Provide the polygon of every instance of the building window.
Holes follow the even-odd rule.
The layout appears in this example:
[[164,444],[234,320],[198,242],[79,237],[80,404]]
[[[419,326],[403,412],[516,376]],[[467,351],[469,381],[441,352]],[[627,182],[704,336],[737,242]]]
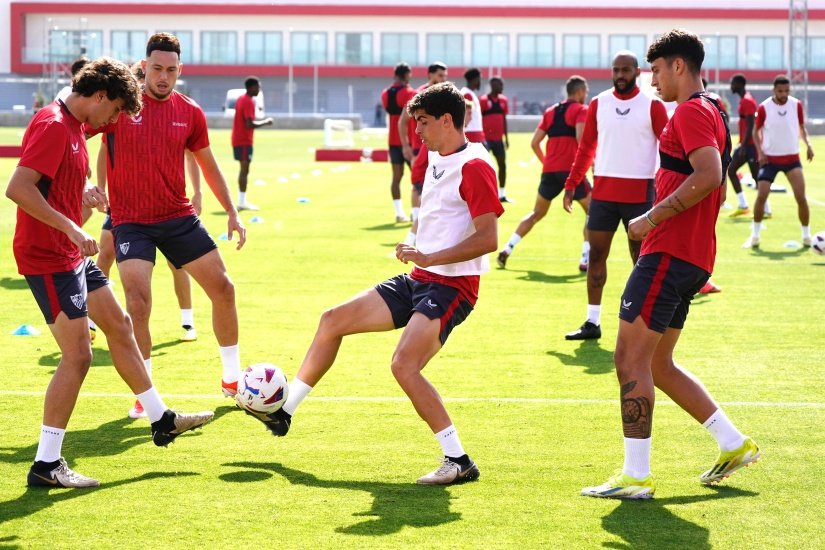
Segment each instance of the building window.
[[336,64],[341,65],[373,65],[372,42],[372,33],[336,33]]
[[808,56],[809,69],[825,69],[825,38],[821,37],[809,37],[808,42],[809,49]]
[[91,59],[96,59],[102,55],[102,31],[58,30],[52,29],[49,34],[49,42],[44,61],[55,62],[72,62],[81,55],[85,55]]
[[602,66],[600,58],[600,39],[599,35],[571,35],[563,35],[563,54],[562,65],[565,67],[598,67]]
[[383,33],[381,36],[381,48],[380,61],[382,65],[394,66],[403,61],[411,65],[416,65],[419,63],[418,54],[418,35],[414,33]]
[[489,33],[485,34],[473,34],[471,56],[472,64],[478,67],[498,68],[510,65],[509,56],[509,34],[502,34]]
[[238,59],[237,56],[237,33],[233,31],[201,31],[201,62],[204,64],[236,64]]
[[705,59],[703,64],[703,68],[712,69],[718,68],[723,69],[727,68],[732,69],[738,68],[738,49],[736,36],[704,36],[702,39],[705,50]]
[[517,38],[517,57],[516,61],[518,66],[529,67],[549,67],[555,65],[555,36],[551,34],[520,34]]
[[247,64],[260,65],[275,65],[282,64],[282,33],[278,32],[263,32],[254,31],[246,33],[245,37],[246,41],[245,46],[245,60]]
[[784,42],[782,37],[764,37],[750,36],[746,38],[746,68],[751,69],[779,69],[783,68],[784,48]]
[[609,35],[609,49],[608,53],[611,57],[609,62],[612,62],[612,57],[619,51],[624,50],[628,50],[634,53],[637,57],[640,63],[643,63],[646,58],[646,43],[644,35]]
[[[193,31],[163,31],[156,31],[159,32],[166,32],[175,36],[176,36],[180,44],[181,51],[180,60],[183,63],[193,63],[195,58],[194,53]],[[142,55],[145,54],[145,49]]]
[[323,64],[327,62],[327,35],[323,32],[293,32],[291,35],[291,62],[297,64]]
[[113,57],[129,64],[144,58],[147,42],[147,37],[145,32],[141,31],[111,31],[111,37],[110,52]]
[[447,66],[454,65],[459,66],[464,65],[463,46],[463,34],[427,34],[427,63],[431,63],[437,61],[443,61]]

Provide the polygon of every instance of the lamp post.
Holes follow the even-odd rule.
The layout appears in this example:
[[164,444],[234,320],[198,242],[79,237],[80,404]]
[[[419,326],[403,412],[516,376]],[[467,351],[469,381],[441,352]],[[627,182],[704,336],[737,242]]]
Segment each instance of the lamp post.
[[289,26],[288,31],[289,59],[288,57],[288,113],[291,118],[293,115],[293,93],[294,89],[293,72],[293,51],[292,34],[293,28]]
[[320,41],[320,37],[315,33],[312,38],[313,46],[311,53],[313,57],[313,79],[314,83],[313,90],[313,114],[318,114],[318,63],[317,59],[314,54],[314,45]]

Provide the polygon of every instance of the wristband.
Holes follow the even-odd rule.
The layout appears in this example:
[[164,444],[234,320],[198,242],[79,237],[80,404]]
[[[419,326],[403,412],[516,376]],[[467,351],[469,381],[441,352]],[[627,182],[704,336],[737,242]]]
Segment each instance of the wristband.
[[659,224],[654,223],[652,219],[650,218],[650,214],[648,211],[645,215],[645,219],[650,226],[652,228],[658,227],[656,226]]

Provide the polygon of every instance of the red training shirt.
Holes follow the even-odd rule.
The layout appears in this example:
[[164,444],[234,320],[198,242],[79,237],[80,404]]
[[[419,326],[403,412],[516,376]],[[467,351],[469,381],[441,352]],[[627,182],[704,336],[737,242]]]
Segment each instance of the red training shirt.
[[[578,145],[576,138],[572,136],[556,136],[547,138],[545,146],[545,154],[542,172],[569,172],[574,161]],[[569,99],[561,103],[569,104],[565,113],[564,120],[565,124],[573,128],[579,123],[584,123],[587,117],[588,107]],[[551,129],[556,111],[556,104],[546,110],[538,126],[539,129],[546,133]]]
[[738,124],[739,132],[739,143],[741,144],[750,145],[754,143],[752,133],[747,133],[747,123],[746,118],[749,116],[755,116],[757,109],[757,104],[750,92],[745,92],[744,96],[741,98],[738,109],[739,120]]
[[[416,95],[416,91],[409,85],[401,83],[397,83],[382,91],[381,98],[382,104],[385,110],[390,109],[389,100],[390,91],[395,89],[395,103],[403,110],[410,99]],[[392,114],[388,112],[388,128],[389,132],[388,139],[388,145],[393,146],[401,146],[401,141],[399,136],[398,123],[401,114]]]
[[428,149],[423,143],[411,166],[411,184],[422,184],[425,178],[428,165]]
[[482,122],[486,140],[499,142],[502,141],[505,134],[506,122],[506,117],[509,113],[508,98],[502,94],[494,96],[492,95],[484,95],[479,98],[482,114]]
[[255,121],[256,115],[256,107],[254,97],[245,93],[239,97],[236,103],[231,139],[233,147],[253,145],[254,127],[248,128],[246,123],[247,119]]

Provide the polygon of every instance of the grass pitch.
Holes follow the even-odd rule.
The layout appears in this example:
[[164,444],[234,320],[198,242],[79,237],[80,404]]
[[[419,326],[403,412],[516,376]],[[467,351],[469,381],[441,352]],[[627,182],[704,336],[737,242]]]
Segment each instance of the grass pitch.
[[[170,406],[183,410],[215,409],[217,418],[202,431],[182,436],[167,450],[152,446],[147,422],[125,417],[133,399],[113,368],[103,336],[94,343],[95,358],[66,435],[63,452],[72,467],[103,482],[99,489],[43,491],[25,488],[25,474],[35,454],[44,391],[58,361],[58,350],[10,253],[15,211],[8,200],[0,200],[0,427],[0,548],[207,548],[249,546],[288,548],[508,548],[822,548],[820,492],[825,472],[825,379],[822,368],[823,257],[784,244],[801,238],[791,194],[771,194],[774,212],[757,251],[741,250],[750,222],[720,214],[718,256],[714,278],[724,292],[695,299],[676,357],[701,378],[737,425],[763,447],[764,460],[716,488],[701,487],[697,478],[716,458],[715,444],[705,430],[661,395],[656,409],[652,466],[659,486],[651,502],[602,501],[577,496],[581,487],[602,482],[622,463],[621,425],[612,362],[619,296],[631,267],[621,229],[614,242],[604,300],[603,337],[599,342],[566,342],[562,335],[582,323],[586,307],[585,278],[577,269],[583,215],[566,215],[557,199],[549,214],[517,248],[506,269],[484,275],[478,306],[425,371],[444,397],[465,446],[482,470],[479,482],[448,488],[415,486],[414,479],[438,465],[439,447],[392,378],[388,365],[399,332],[347,337],[333,369],[300,408],[288,437],[276,440],[219,394],[220,361],[210,325],[210,306],[201,290],[193,291],[199,341],[179,343],[178,313],[168,269],[160,263],[154,278],[154,380]],[[257,131],[248,198],[262,207],[260,213],[243,212],[250,238],[242,252],[226,241],[218,242],[237,290],[243,363],[274,362],[293,376],[312,338],[321,311],[386,278],[410,269],[394,260],[393,249],[409,226],[393,223],[387,163],[314,163],[311,148],[322,144],[321,132]],[[516,200],[500,220],[499,239],[503,244],[533,203],[541,169],[529,149],[529,134],[512,135],[507,194]],[[806,168],[813,231],[825,230],[825,173],[819,158]],[[237,164],[231,158],[228,131],[212,131],[212,144],[234,193]],[[204,222],[216,238],[226,230],[225,218],[204,183]],[[38,338],[9,335],[23,323],[44,331]],[[19,143],[22,129],[1,129],[0,143]],[[17,160],[0,158],[0,172],[6,182]],[[381,136],[358,136],[365,147],[382,147]],[[96,214],[86,227],[96,233],[103,216]],[[815,139],[815,149],[825,155],[825,140]],[[410,200],[406,173],[403,200]]]

